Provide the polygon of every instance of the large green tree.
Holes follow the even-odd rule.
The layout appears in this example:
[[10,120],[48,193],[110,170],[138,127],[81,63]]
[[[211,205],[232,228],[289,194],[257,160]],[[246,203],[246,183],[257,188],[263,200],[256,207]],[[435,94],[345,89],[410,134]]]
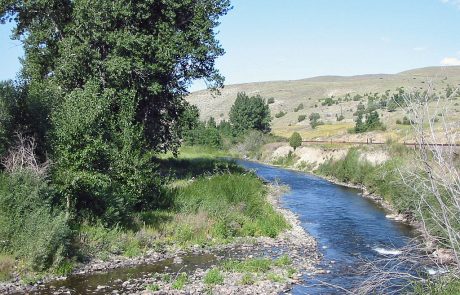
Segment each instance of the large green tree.
[[269,132],[271,119],[270,110],[268,105],[260,95],[250,96],[243,92],[239,92],[237,97],[230,111],[229,116],[230,121],[234,129],[238,134],[252,129],[264,132]]
[[155,168],[152,164],[152,152],[157,152],[177,149],[182,129],[179,122],[186,107],[183,97],[187,94],[188,87],[194,79],[205,79],[211,88],[222,86],[223,79],[214,66],[216,58],[225,53],[214,36],[219,17],[225,14],[230,7],[229,0],[146,0],[140,1],[72,0],[0,0],[0,22],[15,21],[14,37],[23,41],[25,52],[23,78],[44,106],[48,106],[44,126],[50,126],[52,142],[50,150],[54,163],[54,180],[57,190],[69,209],[80,215],[87,208],[91,216],[102,216],[107,222],[114,223],[123,220],[131,210],[158,203],[158,182],[153,180]]

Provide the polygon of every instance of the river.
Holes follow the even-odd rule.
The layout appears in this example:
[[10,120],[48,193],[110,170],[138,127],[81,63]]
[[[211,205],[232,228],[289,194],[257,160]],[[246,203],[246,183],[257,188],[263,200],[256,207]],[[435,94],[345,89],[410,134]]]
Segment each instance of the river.
[[[260,177],[270,182],[288,185],[291,190],[281,198],[281,205],[297,214],[302,226],[307,231],[317,240],[319,250],[323,256],[319,267],[325,270],[324,274],[303,277],[304,283],[294,286],[292,290],[292,294],[340,294],[344,292],[319,282],[324,282],[344,288],[351,288],[361,282],[365,278],[355,271],[363,264],[363,259],[372,261],[389,254],[395,254],[400,248],[404,247],[412,236],[410,227],[404,224],[387,219],[385,210],[374,202],[361,196],[358,190],[341,186],[315,176],[308,174],[238,159],[239,164],[247,169],[252,170]],[[79,294],[89,292],[93,294],[104,294],[117,288],[115,282],[119,282],[129,278],[140,278],[149,273],[156,272],[174,271],[179,267],[169,260],[151,265],[142,265],[126,269],[119,269],[102,273],[83,275],[72,275],[63,281],[54,282],[41,290],[38,294],[53,294],[57,288],[64,288]],[[191,268],[204,268],[218,262],[212,254],[198,257],[185,257],[184,262]],[[107,285],[107,289],[98,291],[96,285]],[[232,256],[232,253],[220,253],[221,256]]]
[[281,199],[281,205],[297,214],[303,227],[317,239],[319,249],[323,255],[321,266],[330,271],[330,273],[314,277],[305,277],[306,284],[293,287],[293,294],[327,294],[341,292],[318,283],[319,281],[349,289],[357,285],[364,279],[362,275],[357,274],[356,270],[363,264],[363,260],[370,261],[381,258],[383,254],[397,253],[399,249],[405,246],[412,237],[412,228],[405,224],[390,220],[385,217],[388,213],[380,206],[373,201],[362,197],[359,190],[338,185],[313,175],[247,161],[238,161],[238,163],[248,169],[254,170],[260,177],[268,181],[288,185],[291,190]]

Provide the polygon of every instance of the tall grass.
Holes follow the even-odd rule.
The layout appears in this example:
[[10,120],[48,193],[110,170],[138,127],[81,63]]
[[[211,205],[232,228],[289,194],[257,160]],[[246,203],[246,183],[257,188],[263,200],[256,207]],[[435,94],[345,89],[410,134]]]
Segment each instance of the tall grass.
[[273,208],[266,200],[267,191],[262,182],[254,175],[250,173],[246,174],[229,174],[217,175],[209,178],[203,177],[186,186],[176,190],[175,207],[178,212],[189,214],[197,214],[204,211],[213,220],[212,233],[215,237],[225,238],[239,236],[264,236],[275,237],[277,234],[288,226],[284,218],[278,213]]
[[[261,236],[276,237],[280,232],[289,227],[283,216],[278,213],[266,199],[268,192],[261,180],[251,173],[247,173],[232,162],[229,163],[223,160],[203,159],[173,159],[171,163],[162,163],[163,167],[167,166],[184,165],[184,168],[194,164],[198,165],[192,171],[201,176],[194,178],[189,175],[174,181],[169,185],[164,197],[168,199],[169,207],[160,210],[143,212],[138,214],[136,223],[131,229],[113,228],[109,229],[99,225],[85,225],[80,228],[79,240],[81,253],[85,256],[94,257],[105,259],[112,255],[137,256],[152,248],[161,247],[167,244],[180,245],[184,247],[197,244],[211,244],[231,241],[234,237],[256,237]],[[218,167],[232,167],[228,169],[210,169],[214,163]]]

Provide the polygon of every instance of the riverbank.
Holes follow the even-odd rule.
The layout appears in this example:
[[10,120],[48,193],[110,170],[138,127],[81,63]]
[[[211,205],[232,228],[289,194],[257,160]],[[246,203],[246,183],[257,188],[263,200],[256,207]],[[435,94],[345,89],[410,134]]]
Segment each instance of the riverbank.
[[[94,287],[94,292],[103,294],[110,290],[116,290],[121,293],[154,292],[157,288],[160,292],[173,293],[186,292],[200,294],[209,290],[211,284],[221,295],[224,290],[233,290],[243,294],[255,294],[259,291],[265,293],[269,290],[278,293],[289,288],[290,284],[296,283],[302,274],[315,272],[315,266],[319,259],[315,240],[303,230],[294,214],[280,206],[279,199],[286,190],[280,187],[266,186],[265,200],[287,223],[286,229],[271,237],[262,233],[246,237],[238,236],[227,239],[212,239],[212,243],[200,243],[196,239],[196,234],[182,244],[171,243],[158,247],[146,250],[142,255],[131,257],[124,255],[110,255],[101,259],[96,257],[87,262],[74,265],[72,272],[64,276],[48,275],[42,277],[31,285],[26,285],[17,275],[12,283],[0,284],[0,293],[31,293],[36,292],[48,294],[64,294],[70,290],[65,287],[56,287],[65,285],[65,281],[69,278],[107,272],[117,269],[130,269],[141,265],[162,263],[168,261],[180,266],[185,258],[191,256],[210,255],[216,257],[216,264],[208,268],[188,269],[185,281],[180,269],[175,273],[169,273],[165,270],[166,277],[151,274],[151,276],[113,282],[111,286],[101,283]],[[236,259],[244,264],[254,264],[262,263],[265,271],[251,271],[244,268],[220,268],[216,265],[225,264],[227,259]],[[218,277],[217,283],[205,283],[213,273]],[[264,229],[263,225],[253,228],[257,230]],[[284,257],[290,258],[282,264],[279,260],[283,261]],[[267,224],[268,228],[273,228],[273,225]],[[199,178],[192,183],[200,182]]]

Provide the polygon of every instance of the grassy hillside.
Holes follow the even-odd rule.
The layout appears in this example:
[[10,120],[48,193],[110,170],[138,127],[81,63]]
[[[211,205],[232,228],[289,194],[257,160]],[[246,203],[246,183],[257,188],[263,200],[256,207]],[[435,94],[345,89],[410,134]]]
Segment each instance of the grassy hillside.
[[[387,131],[381,131],[363,134],[348,134],[347,130],[354,126],[354,114],[359,101],[345,101],[329,106],[321,106],[326,97],[343,98],[348,94],[353,98],[356,94],[376,93],[383,94],[387,91],[391,94],[395,93],[397,88],[402,87],[407,91],[416,90],[425,90],[431,82],[436,92],[444,95],[449,84],[454,89],[460,87],[460,66],[454,67],[434,67],[411,70],[392,75],[385,74],[353,76],[351,77],[327,76],[291,81],[278,81],[229,85],[222,90],[220,96],[213,97],[207,90],[194,92],[186,99],[191,103],[197,105],[200,110],[202,119],[206,119],[212,116],[218,121],[228,118],[228,113],[236,97],[237,93],[243,91],[250,95],[259,94],[266,98],[273,97],[275,101],[269,105],[274,118],[272,126],[273,132],[277,135],[288,136],[295,131],[299,132],[303,138],[310,139],[363,140],[370,137],[382,142],[389,137],[400,140],[411,140],[411,128],[406,125],[397,125],[395,120],[403,118],[404,114],[401,108],[394,112],[379,110],[381,118],[387,127]],[[314,112],[319,113],[326,124],[314,130],[309,126],[308,115]],[[460,100],[448,103],[454,120],[460,121]],[[274,115],[281,111],[287,112],[285,116],[276,119]],[[338,123],[335,116],[342,114],[346,118]],[[298,115],[306,115],[307,119],[298,123]],[[302,103],[304,108],[295,112],[294,109]],[[360,100],[366,105],[368,99],[364,98]]]

